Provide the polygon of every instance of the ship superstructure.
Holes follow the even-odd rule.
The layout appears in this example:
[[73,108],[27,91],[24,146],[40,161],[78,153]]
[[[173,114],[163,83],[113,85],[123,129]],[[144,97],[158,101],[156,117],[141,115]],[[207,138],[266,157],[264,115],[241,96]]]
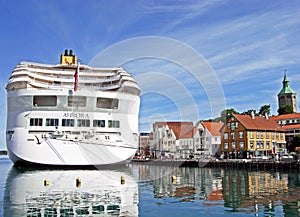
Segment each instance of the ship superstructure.
[[29,62],[22,62],[15,67],[9,79],[7,86],[7,147],[9,156],[13,162],[21,162],[48,165],[99,165],[121,163],[130,160],[138,147],[138,119],[140,100],[140,91],[139,87],[131,75],[122,68],[93,68],[86,65],[80,64],[73,52],[67,50],[61,56],[60,64],[54,65]]

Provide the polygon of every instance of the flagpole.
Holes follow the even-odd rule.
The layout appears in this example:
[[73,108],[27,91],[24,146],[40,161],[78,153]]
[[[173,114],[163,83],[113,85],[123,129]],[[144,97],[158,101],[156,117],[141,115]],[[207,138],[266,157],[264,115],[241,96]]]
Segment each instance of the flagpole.
[[78,82],[79,74],[80,60],[77,60],[77,65],[76,70],[74,76],[75,81],[74,82],[74,92],[76,92],[78,88]]

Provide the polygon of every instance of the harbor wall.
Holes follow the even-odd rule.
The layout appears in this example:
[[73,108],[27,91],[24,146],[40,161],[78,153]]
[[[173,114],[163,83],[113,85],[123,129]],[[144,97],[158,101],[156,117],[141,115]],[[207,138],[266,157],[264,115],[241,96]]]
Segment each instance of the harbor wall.
[[251,161],[231,160],[213,161],[209,161],[187,160],[152,160],[150,161],[132,161],[131,163],[136,164],[134,163],[141,164],[152,165],[163,166],[167,166],[190,167],[198,167],[221,168],[236,168],[250,170],[273,170],[278,171],[291,170],[300,171],[300,162],[270,161]]

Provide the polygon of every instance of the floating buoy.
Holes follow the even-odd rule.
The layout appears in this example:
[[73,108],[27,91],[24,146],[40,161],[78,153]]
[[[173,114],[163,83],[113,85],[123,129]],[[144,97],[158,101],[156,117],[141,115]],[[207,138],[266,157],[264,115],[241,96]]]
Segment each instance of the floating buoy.
[[81,186],[82,181],[80,180],[82,179],[78,178],[76,180],[76,187],[80,188]]
[[45,179],[44,182],[44,186],[49,186],[50,182],[48,179]]
[[125,177],[123,176],[121,176],[121,183],[122,185],[125,184]]
[[175,184],[176,182],[177,177],[174,175],[173,175],[171,179],[172,179],[172,183]]

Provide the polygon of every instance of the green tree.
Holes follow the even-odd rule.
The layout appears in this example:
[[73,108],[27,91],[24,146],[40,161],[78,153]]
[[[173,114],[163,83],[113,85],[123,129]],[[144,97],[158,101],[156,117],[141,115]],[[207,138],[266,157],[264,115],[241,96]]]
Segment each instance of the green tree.
[[251,116],[253,112],[255,116],[256,114],[257,116],[256,110],[252,109],[248,109],[250,110],[245,111],[242,113],[240,114],[246,115],[250,115]]
[[228,117],[232,114],[240,114],[236,111],[234,110],[236,109],[231,108],[230,109],[226,109],[221,112],[221,121],[225,123]]
[[293,107],[289,105],[281,105],[278,110],[277,113],[278,111],[278,115],[288,114],[293,113]]
[[295,135],[293,138],[292,142],[288,148],[290,153],[291,152],[294,151],[296,147],[300,147],[300,135]]
[[259,115],[263,116],[267,115],[270,116],[271,111],[271,107],[269,103],[268,105],[264,105],[260,107],[260,109],[258,113]]

